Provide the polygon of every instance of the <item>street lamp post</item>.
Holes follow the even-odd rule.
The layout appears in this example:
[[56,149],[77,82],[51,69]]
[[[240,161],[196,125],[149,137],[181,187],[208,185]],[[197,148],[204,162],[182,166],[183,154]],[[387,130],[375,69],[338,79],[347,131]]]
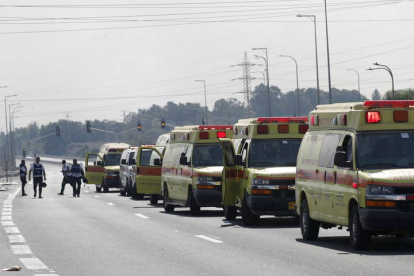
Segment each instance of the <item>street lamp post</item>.
[[5,114],[6,132],[6,146],[7,150],[5,150],[6,172],[6,180],[8,183],[8,159],[10,155],[9,139],[8,134],[8,130],[7,113],[7,98],[12,97],[18,96],[16,95],[6,95],[5,97],[4,95],[5,109]]
[[317,88],[317,100],[318,106],[320,103],[320,97],[319,78],[319,74],[318,57],[317,38],[316,18],[316,16],[314,15],[302,15],[300,14],[296,16],[299,17],[305,17],[312,18],[314,23],[314,29],[315,43],[315,47],[316,65],[316,70]]
[[298,65],[296,60],[292,56],[286,55],[279,55],[279,57],[286,57],[290,58],[295,62],[296,70],[296,78],[297,90],[296,88],[297,92],[297,108],[298,114],[296,115],[300,116],[300,105],[299,90],[299,86],[298,69]]
[[208,118],[207,120],[208,116],[207,118],[208,114],[207,104],[206,89],[206,81],[204,80],[194,80],[198,82],[203,82],[204,86],[204,90],[205,104],[205,123],[207,126]]
[[394,83],[394,79],[393,74],[391,70],[388,66],[380,64],[377,62],[372,65],[380,66],[377,68],[369,68],[366,70],[376,70],[381,69],[385,70],[390,74],[392,83],[392,99],[395,100]]
[[330,65],[330,61],[329,46],[328,26],[327,9],[327,5],[326,0],[324,0],[325,4],[325,17],[326,33],[327,51],[327,56],[328,70],[328,74],[329,92],[329,103],[332,103],[331,83]]
[[9,117],[9,127],[10,129],[9,134],[10,146],[9,144],[10,150],[10,154],[12,166],[13,168],[15,165],[14,145],[13,136],[14,134],[12,128],[12,115],[11,108],[12,106],[16,106],[14,109],[18,108],[17,107],[16,105],[20,105],[20,103],[13,103],[15,104],[10,104],[8,105]]
[[254,71],[250,73],[258,73],[262,74],[263,80],[263,84],[265,85],[266,84],[266,80],[265,75],[266,69],[263,71]]
[[359,100],[361,100],[360,84],[360,76],[358,71],[354,69],[347,69],[345,70],[352,71],[353,71],[357,73],[358,79],[358,86]]
[[268,55],[267,48],[254,48],[251,50],[261,50],[265,51],[266,57],[258,56],[254,56],[257,58],[261,58],[265,60],[266,68],[267,89],[267,116],[270,117],[271,117],[271,106],[270,87],[269,76],[268,59]]

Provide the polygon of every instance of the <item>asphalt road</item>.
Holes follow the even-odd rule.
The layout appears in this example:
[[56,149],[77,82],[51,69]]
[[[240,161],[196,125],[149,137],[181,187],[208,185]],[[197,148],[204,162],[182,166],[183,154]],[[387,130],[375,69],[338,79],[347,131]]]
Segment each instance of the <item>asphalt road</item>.
[[26,189],[30,196],[22,197],[18,185],[8,185],[9,190],[0,192],[1,221],[0,240],[0,269],[15,266],[22,266],[21,272],[6,272],[21,275],[208,275],[395,275],[413,275],[414,243],[412,239],[396,239],[389,237],[374,238],[370,251],[354,251],[350,248],[347,230],[322,230],[319,239],[314,242],[305,242],[301,237],[298,221],[293,218],[264,217],[255,227],[244,227],[239,217],[234,223],[225,222],[222,210],[217,208],[204,208],[198,217],[191,216],[188,208],[179,208],[172,214],[165,214],[162,205],[150,205],[148,199],[136,200],[120,195],[116,190],[106,193],[96,193],[93,184],[82,189],[80,198],[72,198],[68,184],[64,196],[59,196],[61,177],[59,165],[45,162],[48,187],[44,190],[43,199],[34,198],[31,182]]

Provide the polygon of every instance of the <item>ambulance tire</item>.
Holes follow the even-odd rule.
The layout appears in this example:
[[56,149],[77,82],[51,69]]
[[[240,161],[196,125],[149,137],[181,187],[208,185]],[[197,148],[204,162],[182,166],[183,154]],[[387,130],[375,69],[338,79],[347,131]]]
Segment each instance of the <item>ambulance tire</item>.
[[166,213],[170,213],[174,211],[175,207],[176,206],[170,205],[168,203],[169,198],[168,195],[168,190],[167,186],[164,186],[164,202],[163,200],[164,209]]
[[256,224],[260,217],[259,215],[256,215],[251,212],[248,206],[247,201],[247,194],[245,194],[242,204],[241,212],[242,216],[242,220],[244,224],[244,225],[248,226]]
[[104,190],[102,191],[106,193],[110,190],[109,189],[106,184],[104,180],[101,186],[101,188]]
[[126,182],[125,193],[126,196],[131,196],[131,185],[132,181],[131,180],[127,180]]
[[300,211],[300,223],[301,231],[302,235],[305,240],[316,240],[318,237],[319,233],[320,223],[314,220],[310,217],[309,207],[308,206],[307,200],[305,197],[302,202],[301,208]]
[[360,220],[358,208],[355,204],[351,210],[351,212],[349,222],[350,235],[351,247],[356,250],[367,250],[369,247],[371,240],[371,233],[368,231],[363,229],[361,225]]
[[190,207],[190,211],[191,215],[198,215],[200,212],[200,207],[196,202],[194,198],[193,192],[191,187],[189,187],[189,197]]
[[136,186],[135,183],[131,190],[131,197],[134,199],[138,199],[138,195],[136,190]]
[[235,206],[227,206],[229,207],[224,207],[224,212],[226,220],[235,220],[237,216],[237,207]]
[[126,194],[126,189],[122,190],[121,188],[120,190],[120,194],[121,196],[125,196]]
[[158,203],[159,196],[157,195],[159,194],[151,194],[150,197],[150,203],[155,205],[156,204]]
[[101,187],[96,186],[96,192],[100,193],[102,189],[101,188]]

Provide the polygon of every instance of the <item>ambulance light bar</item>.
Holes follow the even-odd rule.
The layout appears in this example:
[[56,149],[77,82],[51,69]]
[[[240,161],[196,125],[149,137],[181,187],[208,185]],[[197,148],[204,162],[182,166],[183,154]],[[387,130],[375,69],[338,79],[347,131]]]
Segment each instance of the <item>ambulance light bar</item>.
[[305,117],[262,117],[257,119],[257,122],[262,123],[290,123],[307,122],[309,118]]
[[199,128],[201,130],[232,130],[232,126],[224,125],[200,125]]
[[282,125],[278,125],[278,132],[281,133],[289,133],[289,125],[285,124],[280,124]]
[[199,132],[199,139],[209,139],[209,133],[207,132]]
[[379,123],[381,119],[380,112],[378,111],[369,111],[365,113],[365,119],[366,123]]
[[394,100],[390,100],[388,101],[365,101],[363,105],[364,107],[373,108],[414,108],[414,101],[412,100],[400,100],[398,101]]
[[268,126],[269,125],[258,125],[257,128],[257,133],[260,134],[267,134],[269,133]]
[[393,112],[394,122],[408,122],[408,112],[406,111],[395,111]]
[[226,138],[226,132],[224,131],[218,131],[217,134],[217,138]]

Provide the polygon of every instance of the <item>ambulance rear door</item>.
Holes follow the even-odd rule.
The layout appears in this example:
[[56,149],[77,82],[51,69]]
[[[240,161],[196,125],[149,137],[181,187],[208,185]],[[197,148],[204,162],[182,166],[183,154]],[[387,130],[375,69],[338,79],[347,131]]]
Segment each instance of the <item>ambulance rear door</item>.
[[219,139],[223,153],[223,161],[222,184],[222,203],[224,207],[235,206],[237,201],[237,193],[238,183],[237,166],[234,161],[235,152],[233,143],[231,139],[223,138]]
[[102,158],[97,154],[91,153],[87,153],[86,157],[85,158],[85,176],[88,180],[88,184],[95,184],[100,185],[103,183],[104,173],[104,163]]

